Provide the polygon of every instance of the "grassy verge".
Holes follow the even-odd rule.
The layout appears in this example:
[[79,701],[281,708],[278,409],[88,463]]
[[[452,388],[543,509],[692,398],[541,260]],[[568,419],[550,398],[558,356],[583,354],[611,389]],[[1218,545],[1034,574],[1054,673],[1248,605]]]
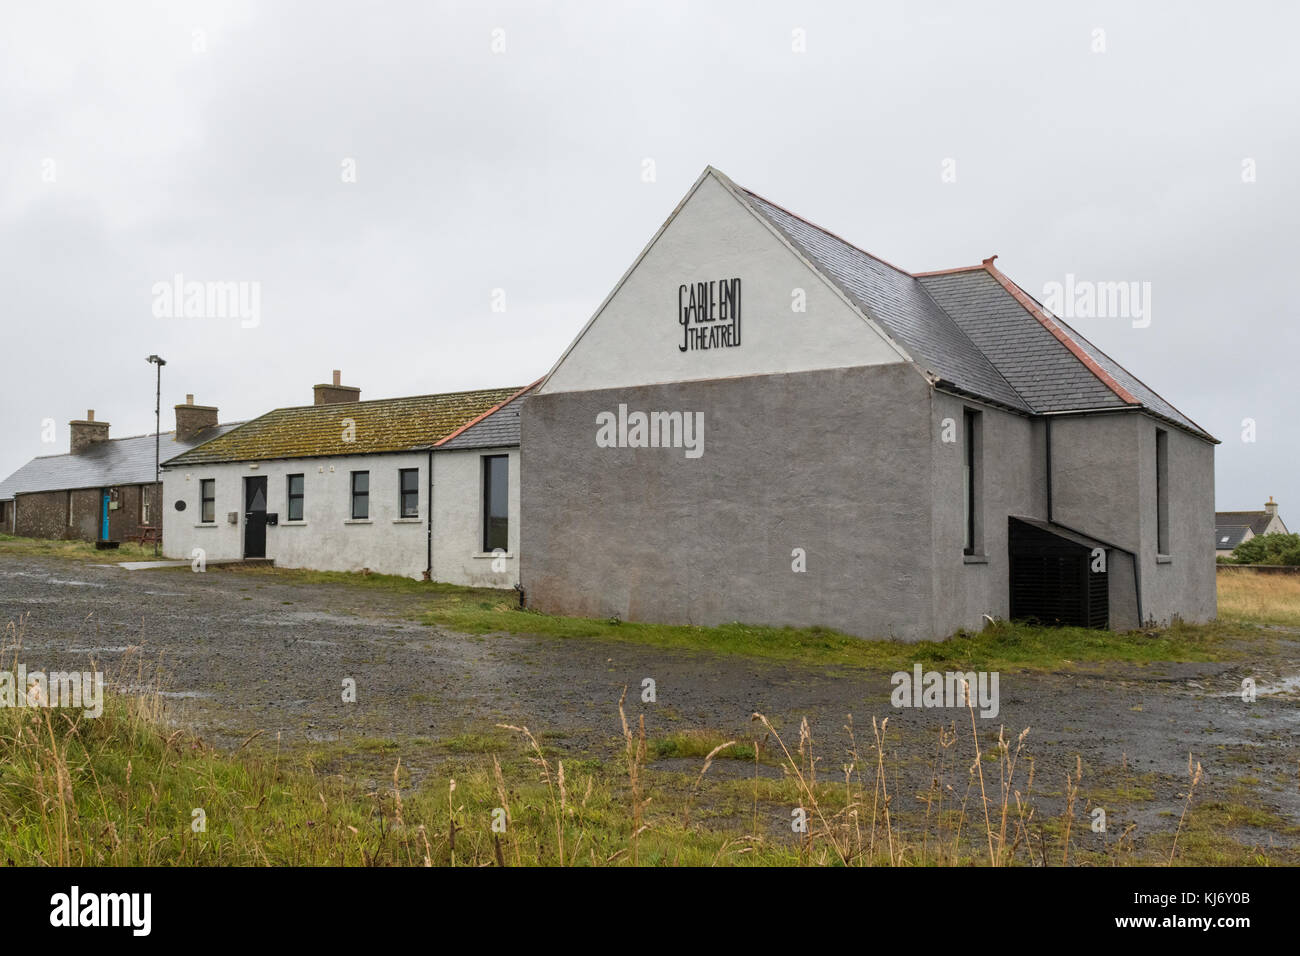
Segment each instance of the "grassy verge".
[[[731,742],[700,731],[649,742],[641,724],[624,714],[622,752],[610,761],[574,760],[541,745],[528,728],[503,725],[481,740],[464,739],[435,771],[414,784],[403,763],[401,745],[384,748],[394,767],[389,780],[364,782],[305,752],[283,752],[273,745],[221,752],[166,724],[158,696],[110,696],[97,720],[69,710],[0,708],[0,859],[11,865],[227,865],[502,866],[559,865],[1024,865],[1205,863],[1217,865],[1295,863],[1297,829],[1265,806],[1201,798],[1199,764],[1179,786],[1118,772],[1095,779],[1080,765],[1068,775],[1064,792],[1041,793],[1025,738],[948,729],[929,741],[900,742],[885,722],[862,729],[830,774],[806,723],[784,735],[758,715],[750,738]],[[1125,822],[1127,802],[1160,808],[1165,826],[1140,836]],[[929,784],[915,793],[899,788],[899,760],[921,762]],[[664,772],[651,766],[656,755],[695,759],[689,772]],[[1115,824],[1105,835],[1091,831],[1092,809],[1102,801]],[[1157,801],[1152,787],[1178,796]],[[733,769],[719,777],[724,759]]]
[[0,555],[54,557],[96,563],[118,563],[128,561],[155,560],[153,545],[143,546],[135,543],[125,542],[115,549],[97,550],[93,543],[78,540],[72,541],[26,538],[0,534]]
[[629,622],[549,615],[518,608],[515,592],[421,582],[401,577],[279,569],[242,569],[236,572],[315,584],[341,585],[413,596],[412,613],[425,624],[469,634],[512,633],[563,639],[601,640],[690,652],[704,651],[835,669],[906,669],[915,663],[980,670],[1056,670],[1082,663],[1113,662],[1140,664],[1168,661],[1201,662],[1228,659],[1240,654],[1242,639],[1257,634],[1251,621],[1224,620],[1204,625],[1177,624],[1166,629],[1120,633],[1079,628],[1046,628],[1015,622],[1000,622],[977,633],[961,633],[945,641],[904,644],[896,641],[863,639],[826,628],[775,627],[734,623],[710,627]]

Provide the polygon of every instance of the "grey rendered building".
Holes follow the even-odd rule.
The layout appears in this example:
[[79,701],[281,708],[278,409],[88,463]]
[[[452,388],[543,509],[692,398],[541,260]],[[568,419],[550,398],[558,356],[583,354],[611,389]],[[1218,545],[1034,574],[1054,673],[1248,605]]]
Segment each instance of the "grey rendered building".
[[824,625],[862,636],[932,639],[1008,616],[1119,629],[1180,618],[1199,622],[1215,616],[1213,437],[1026,294],[992,263],[929,274],[904,272],[738,186],[708,168],[522,408],[522,585],[528,606],[551,612],[665,622]]

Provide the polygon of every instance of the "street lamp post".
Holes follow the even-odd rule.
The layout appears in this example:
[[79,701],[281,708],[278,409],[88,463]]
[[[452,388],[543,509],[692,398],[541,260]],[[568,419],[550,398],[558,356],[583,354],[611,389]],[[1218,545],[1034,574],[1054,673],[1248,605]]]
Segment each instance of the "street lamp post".
[[[158,488],[160,473],[160,417],[161,369],[167,362],[158,355],[154,354],[147,357],[147,362],[156,365],[155,445],[155,488],[158,492],[159,502],[158,500],[159,512],[156,518],[161,518],[161,492]],[[159,555],[159,541],[160,535],[155,535],[154,550],[156,559]]]

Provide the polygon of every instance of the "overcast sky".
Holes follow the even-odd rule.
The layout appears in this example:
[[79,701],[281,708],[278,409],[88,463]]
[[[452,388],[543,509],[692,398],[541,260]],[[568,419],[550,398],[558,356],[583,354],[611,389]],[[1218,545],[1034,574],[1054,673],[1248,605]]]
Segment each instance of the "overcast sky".
[[[67,3],[5,3],[0,16],[0,278],[4,339],[0,386],[0,475],[67,446],[66,422],[93,407],[117,437],[153,431],[153,353],[163,354],[164,429],[187,391],[231,421],[311,400],[311,387],[336,368],[368,398],[528,383],[546,372],[706,165],[899,266],[916,271],[971,264],[996,252],[999,267],[1033,294],[1065,280],[1150,283],[1150,324],[1122,317],[1070,318],[1073,325],[1217,437],[1217,507],[1256,509],[1273,493],[1293,529],[1300,529],[1294,273],[1300,217],[1300,70],[1293,47],[1300,23],[1295,5],[1179,5],[999,3],[587,3],[583,4]],[[187,280],[257,282],[259,319],[157,317],[154,285],[180,274]],[[54,444],[42,444],[43,420],[58,422]],[[1242,441],[1244,418],[1255,421],[1255,442]]]

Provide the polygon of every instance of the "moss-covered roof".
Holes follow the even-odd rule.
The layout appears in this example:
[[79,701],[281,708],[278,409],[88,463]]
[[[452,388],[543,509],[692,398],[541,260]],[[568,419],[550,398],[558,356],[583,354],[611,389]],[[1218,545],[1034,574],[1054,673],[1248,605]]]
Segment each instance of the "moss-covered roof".
[[423,449],[438,444],[522,391],[523,386],[421,396],[276,409],[165,462],[171,466],[223,462],[348,455]]

